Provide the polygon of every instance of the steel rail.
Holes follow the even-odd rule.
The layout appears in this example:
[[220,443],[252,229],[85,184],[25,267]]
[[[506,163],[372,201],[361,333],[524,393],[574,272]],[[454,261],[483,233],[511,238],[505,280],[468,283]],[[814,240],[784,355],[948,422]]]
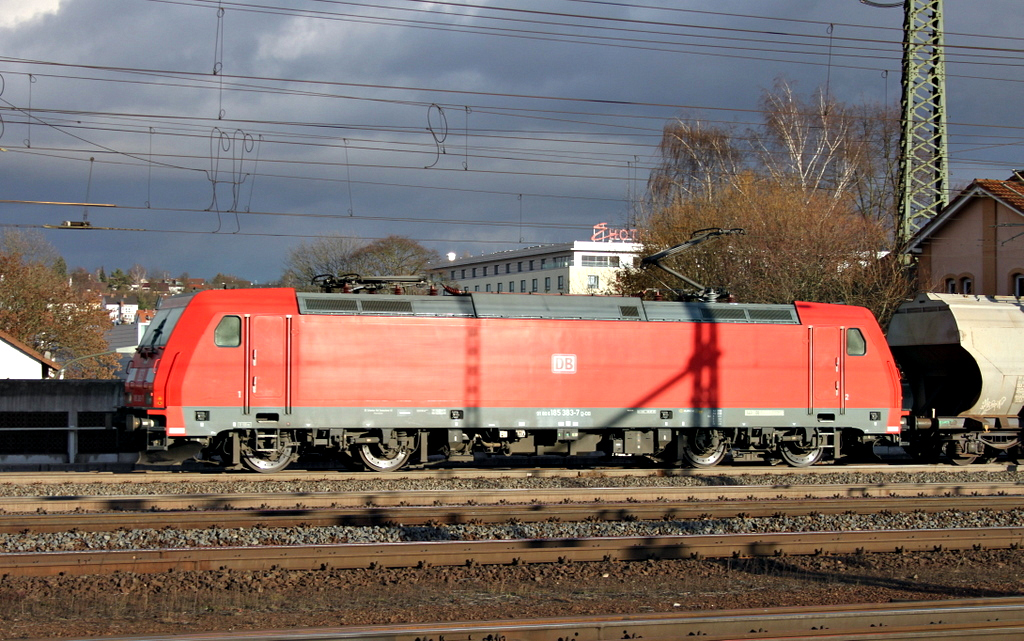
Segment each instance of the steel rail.
[[[1024,632],[1024,598],[1006,597],[1002,598],[882,604],[800,607],[712,612],[707,611],[547,618],[516,620],[388,625],[218,633],[199,633],[144,637],[150,641],[226,641],[244,638],[248,641],[346,641],[357,639],[372,641],[401,641],[491,639],[530,641],[550,641],[569,639],[580,641],[608,641],[625,638],[664,639],[699,638],[709,641],[729,639],[762,639],[861,641],[884,639],[999,640],[1018,640]],[[111,638],[107,641],[129,641],[125,638]]]
[[416,490],[353,492],[315,492],[78,496],[17,496],[0,498],[0,512],[88,512],[101,511],[289,509],[358,507],[397,507],[411,505],[523,504],[710,501],[714,500],[831,499],[878,497],[933,497],[1024,496],[1024,485],[1015,483],[882,483],[870,485],[744,485],[680,487],[519,488],[490,490]]
[[420,469],[404,469],[391,473],[356,472],[332,470],[289,470],[269,475],[261,475],[248,472],[229,472],[212,469],[208,472],[177,470],[142,470],[130,472],[87,472],[79,471],[25,472],[8,469],[0,471],[0,483],[42,484],[218,482],[270,483],[274,482],[421,479],[511,479],[534,478],[631,478],[640,477],[663,478],[682,477],[711,478],[719,477],[732,481],[748,476],[788,476],[859,473],[864,474],[907,474],[924,473],[963,474],[1020,471],[1021,466],[1014,463],[993,463],[958,466],[946,464],[889,464],[816,465],[808,468],[796,468],[758,464],[743,464],[710,468],[633,468],[593,467],[589,468],[525,467],[478,468],[457,466]]
[[484,565],[684,559],[693,558],[736,558],[954,550],[1017,549],[1024,545],[1024,528],[971,528],[967,529],[850,531],[638,537],[600,537],[594,538],[339,544],[307,546],[271,546],[7,553],[0,555],[0,573],[15,576],[86,575],[119,572],[159,573],[172,570],[187,571],[235,570],[260,571],[276,569],[301,570]]
[[[849,499],[822,498],[791,500],[729,500],[575,503],[550,503],[330,508],[308,508],[133,511],[129,512],[0,514],[0,533],[81,531],[96,532],[124,529],[163,528],[171,524],[177,529],[188,529],[313,526],[346,526],[490,524],[513,522],[533,523],[545,521],[643,521],[718,519],[782,516],[790,517],[823,514],[875,514],[889,512],[999,511],[1022,508],[1022,496],[942,496],[938,497],[869,498]],[[151,510],[162,502],[154,496]]]

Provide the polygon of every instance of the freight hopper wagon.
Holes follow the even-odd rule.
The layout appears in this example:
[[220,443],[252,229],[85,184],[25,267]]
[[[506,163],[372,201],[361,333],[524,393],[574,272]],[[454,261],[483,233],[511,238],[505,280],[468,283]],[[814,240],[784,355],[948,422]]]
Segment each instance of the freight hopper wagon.
[[1019,299],[1008,297],[987,297],[929,293],[901,306],[889,325],[888,340],[905,377],[912,412],[904,436],[906,449],[923,460],[938,460],[943,454],[954,463],[965,464],[992,458],[1004,451],[1014,460],[1021,455],[1021,416],[1024,405],[1024,310]]
[[480,454],[645,456],[697,466],[713,466],[731,454],[734,459],[781,459],[797,467],[900,432],[900,381],[891,353],[873,316],[863,308],[804,303],[789,305],[653,302],[633,298],[481,294],[450,296],[400,296],[333,293],[298,293],[290,288],[201,292],[165,300],[131,363],[127,391],[130,426],[146,435],[149,449],[195,453],[198,458],[265,472],[281,470],[299,455],[313,453],[360,462],[369,469],[384,471],[443,457],[473,457]]

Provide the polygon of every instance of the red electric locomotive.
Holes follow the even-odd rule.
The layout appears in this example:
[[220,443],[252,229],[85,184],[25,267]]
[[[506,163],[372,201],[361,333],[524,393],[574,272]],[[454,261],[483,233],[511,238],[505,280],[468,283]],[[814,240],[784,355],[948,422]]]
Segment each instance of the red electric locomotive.
[[288,288],[207,291],[165,300],[132,361],[126,390],[131,425],[147,432],[149,450],[181,449],[203,459],[265,472],[282,470],[301,453],[314,452],[359,460],[371,470],[393,470],[437,456],[453,457],[491,454],[636,455],[699,466],[714,466],[726,457],[778,459],[803,467],[858,445],[901,432],[900,376],[876,319],[864,308],[824,304],[762,305],[644,301],[634,298],[526,295],[395,296],[340,293],[302,293]]

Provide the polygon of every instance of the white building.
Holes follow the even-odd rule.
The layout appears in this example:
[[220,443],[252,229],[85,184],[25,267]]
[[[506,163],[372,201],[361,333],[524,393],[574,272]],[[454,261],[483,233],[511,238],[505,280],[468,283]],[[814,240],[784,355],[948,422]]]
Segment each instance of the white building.
[[61,368],[58,364],[40,354],[36,351],[5,332],[0,331],[0,379],[42,379],[51,378],[54,372]]
[[430,266],[431,273],[439,275],[442,281],[466,291],[499,293],[602,294],[613,294],[611,287],[620,268],[633,265],[641,246],[633,242],[601,242],[591,240],[531,247],[466,258],[459,258]]
[[136,297],[125,297],[103,296],[103,305],[110,315],[111,321],[115,324],[133,324],[135,322],[139,307]]

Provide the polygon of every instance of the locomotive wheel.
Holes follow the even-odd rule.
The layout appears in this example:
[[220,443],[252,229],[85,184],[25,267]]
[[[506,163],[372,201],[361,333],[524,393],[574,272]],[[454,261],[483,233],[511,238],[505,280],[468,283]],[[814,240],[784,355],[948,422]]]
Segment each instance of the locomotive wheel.
[[684,462],[693,467],[713,467],[726,458],[727,446],[725,439],[720,431],[711,429],[698,429],[686,434],[682,457]]
[[240,461],[249,470],[261,473],[275,473],[284,469],[293,461],[295,449],[294,445],[288,443],[271,452],[256,451],[248,448],[240,454]]
[[359,456],[365,466],[371,471],[386,472],[398,470],[407,463],[411,455],[411,450],[403,446],[392,448],[383,447],[379,444],[362,444],[358,450]]
[[823,458],[825,451],[823,447],[816,447],[806,448],[793,443],[783,443],[779,449],[779,453],[783,460],[789,465],[793,467],[808,467],[814,465]]

